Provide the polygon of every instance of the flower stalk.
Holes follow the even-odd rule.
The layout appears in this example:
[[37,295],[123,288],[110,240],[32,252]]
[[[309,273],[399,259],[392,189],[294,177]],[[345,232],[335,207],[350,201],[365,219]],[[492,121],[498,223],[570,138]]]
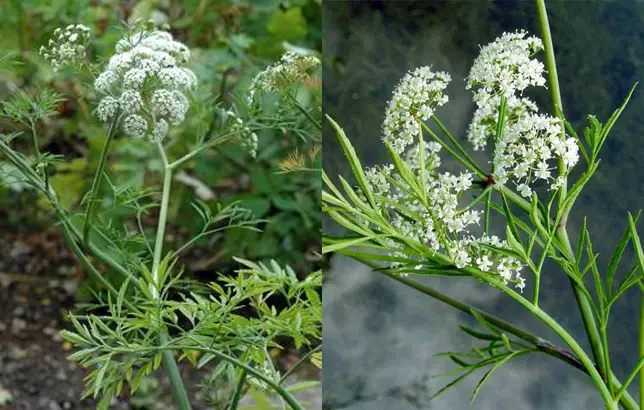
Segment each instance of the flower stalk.
[[[536,0],[537,11],[543,38],[551,97],[553,101],[553,111],[560,119],[562,126],[562,132],[565,137],[565,129],[563,125],[563,108],[558,78],[553,45],[545,3],[545,0]],[[609,369],[606,369],[606,359],[601,336],[596,324],[589,302],[575,281],[571,279],[571,284],[581,314],[595,360],[598,364],[600,373],[603,379],[607,381]],[[567,212],[566,217],[561,220],[557,227],[557,238],[564,247],[566,259],[574,261],[574,253],[570,244],[566,228]],[[566,197],[567,185],[565,178],[566,170],[563,159],[559,158],[558,164],[560,177],[564,178],[560,193],[560,200]]]
[[100,156],[98,165],[95,173],[88,200],[85,216],[85,220],[83,230],[83,243],[86,248],[89,244],[89,241],[91,222],[95,205],[100,187],[104,170],[106,163],[106,159],[108,155],[110,144],[115,134],[117,122],[118,122],[118,114],[117,112],[108,129],[106,138]]
[[[167,223],[167,217],[172,178],[172,169],[168,161],[165,151],[161,142],[157,142],[157,146],[163,163],[163,170],[164,176],[162,192],[162,197],[159,214],[153,258],[152,272],[152,276],[154,283],[150,285],[152,295],[155,299],[159,299],[159,269],[165,236],[165,230]],[[191,410],[190,401],[176,362],[171,350],[163,350],[162,357],[163,364],[170,381],[173,397],[180,410]],[[167,332],[163,327],[158,337],[159,345],[163,346],[167,344],[168,338]]]

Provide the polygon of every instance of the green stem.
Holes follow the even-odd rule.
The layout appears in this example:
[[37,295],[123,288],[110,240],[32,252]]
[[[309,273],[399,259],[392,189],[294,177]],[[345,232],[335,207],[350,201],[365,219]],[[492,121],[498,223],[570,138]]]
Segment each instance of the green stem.
[[[585,366],[598,389],[604,401],[607,410],[613,410],[617,408],[617,404],[613,397],[602,376],[596,369],[594,364],[581,347],[571,335],[552,318],[546,313],[536,306],[533,313],[538,317],[560,336],[579,358]],[[523,304],[519,298],[514,299]],[[525,307],[532,306],[529,302]]]
[[[546,55],[546,64],[548,75],[548,82],[554,107],[553,106],[554,115],[558,117],[561,121],[562,136],[565,138],[565,129],[563,117],[563,108],[557,72],[554,50],[545,3],[545,0],[536,0],[536,4],[544,47],[544,51]],[[560,175],[564,175],[565,171],[565,165],[562,158],[559,158],[558,166]],[[564,182],[561,189],[561,198],[565,198],[567,190],[567,183]]]
[[[169,165],[164,149],[161,143],[157,143],[158,150],[163,161],[164,169],[164,176],[162,197],[153,257],[152,276],[154,284],[151,284],[151,291],[154,298],[158,298],[159,280],[158,270],[160,263],[165,235],[165,229],[167,222],[167,216],[171,186],[172,178],[172,170]],[[165,370],[168,375],[171,386],[173,397],[180,410],[191,410],[191,407],[186,390],[177,365],[171,350],[164,350],[162,359]],[[168,339],[167,334],[163,330],[158,337],[160,346],[166,346]]]
[[[640,323],[639,346],[639,352],[640,358],[644,358],[644,292],[642,295],[640,306]],[[640,374],[640,397],[639,401],[640,405],[640,408],[644,408],[644,367],[641,366],[639,376]]]
[[[118,297],[119,293],[113,286],[94,266],[80,248],[67,227],[63,224],[63,233],[74,254],[81,262],[91,276],[105,287],[108,291],[112,293],[112,296]],[[139,311],[126,297],[122,302],[133,312]]]
[[230,404],[227,410],[237,410],[241,397],[243,393],[245,382],[247,375],[247,371],[243,368],[240,376],[232,396],[230,400]]
[[102,178],[106,160],[110,144],[114,136],[119,116],[119,114],[117,113],[108,130],[107,135],[101,154],[90,192],[90,194],[85,215],[85,219],[83,231],[83,244],[87,247],[89,240],[89,234],[92,216],[96,199]]
[[297,109],[304,114],[307,119],[319,130],[321,131],[322,127],[320,123],[316,121],[306,109],[300,105],[299,101],[293,96],[290,93],[286,92],[287,96],[291,99]]
[[477,204],[482,200],[484,200],[492,189],[492,185],[488,185],[490,186],[485,187],[483,191],[470,202],[469,204],[462,208],[457,210],[457,215],[459,215],[465,212],[470,210]]
[[[540,277],[541,275],[539,271],[535,271],[534,279],[533,300],[532,302],[535,307],[538,307],[538,303],[540,287]],[[544,248],[544,253],[546,252]]]
[[[537,9],[544,45],[548,75],[549,86],[554,106],[554,113],[561,121],[562,132],[565,138],[565,130],[563,118],[563,108],[559,85],[552,38],[549,25],[545,3],[545,0],[536,0]],[[588,300],[580,289],[578,284],[570,278],[577,303],[580,310],[591,347],[595,361],[598,363],[599,370],[604,380],[607,380],[607,375],[611,370],[606,368],[606,360],[602,346],[601,338]],[[562,219],[557,228],[557,238],[566,250],[566,258],[574,262],[574,253],[571,248],[566,229],[566,219]],[[565,176],[565,165],[562,158],[559,158],[558,166],[560,176]],[[560,200],[566,197],[567,189],[567,184],[565,180],[560,192]]]
[[[167,344],[163,346],[153,347],[146,347],[142,349],[147,351],[182,350],[191,350],[209,353],[240,368],[244,369],[248,373],[267,384],[289,404],[293,410],[306,410],[292,394],[273,380],[250,366],[233,357],[226,354],[218,350],[206,347],[190,345],[177,345]],[[124,348],[112,348],[111,350],[116,353],[135,353],[141,350],[136,350]]]
[[490,210],[492,198],[492,192],[491,190],[487,193],[486,197],[487,196],[485,200],[484,221],[484,231],[485,235],[488,235],[489,231],[489,220]]
[[184,163],[191,159],[204,150],[208,148],[213,147],[229,140],[232,139],[235,134],[226,134],[212,140],[196,148],[189,153],[169,164],[167,168],[175,169]]
[[[180,410],[190,410],[191,406],[187,392],[183,383],[180,371],[174,357],[172,350],[164,350],[162,354],[162,362],[169,379],[172,389],[173,398],[175,402]],[[168,343],[168,338],[167,333],[163,332],[159,334],[158,339],[160,347],[166,346]]]
[[[591,376],[595,382],[599,381],[603,387],[598,386],[601,394],[604,399],[610,398],[610,393],[604,384],[593,364],[573,338],[550,317],[540,309],[536,307],[513,291],[497,281],[491,284],[500,288],[545,322],[567,343],[571,341],[575,343],[569,347],[573,348],[574,354],[557,347],[550,342],[531,333],[515,326],[482,310],[477,309],[441,293],[430,287],[408,278],[393,273],[376,262],[362,257],[350,256],[354,259],[389,277],[467,314],[473,316],[472,310],[474,310],[488,321],[499,328],[508,332],[537,347],[540,351],[565,362]],[[628,392],[624,391],[619,401],[623,408],[629,410],[639,410],[638,405]],[[613,375],[613,390],[619,390],[623,387]],[[607,402],[607,408],[614,409],[608,405],[614,405],[612,399]]]
[[152,275],[156,286],[158,286],[158,268],[160,263],[165,235],[165,230],[167,222],[167,216],[172,179],[172,170],[169,166],[163,146],[159,142],[157,145],[164,164],[164,176],[162,192],[162,196],[157,229],[153,256]]
[[280,380],[280,384],[286,381],[290,375],[292,375],[298,368],[299,370],[300,365],[307,361],[311,355],[320,350],[321,350],[322,345],[318,345],[317,347],[311,350],[303,356],[294,364],[281,376]]
[[422,129],[426,132],[448,152],[451,156],[457,160],[469,170],[474,173],[481,178],[486,178],[486,175],[478,170],[466,160],[457,153],[450,147],[428,127],[425,123],[421,122]]
[[36,123],[31,120],[29,121],[31,130],[32,137],[32,141],[34,148],[34,152],[36,156],[37,160],[38,164],[39,163],[41,158],[41,154],[39,144],[36,128]]
[[463,156],[480,174],[484,174],[483,169],[476,163],[462,146],[452,135],[447,129],[434,114],[432,119],[438,126],[441,130]]
[[[597,364],[603,379],[607,381],[607,372],[611,370],[605,367],[606,362],[605,360],[601,337],[594,316],[592,308],[589,301],[577,283],[570,277],[571,285],[578,305],[594,358]],[[570,261],[574,261],[574,253],[571,247],[565,226],[560,224],[557,230],[557,237],[560,242],[566,251],[564,256]]]
[[610,360],[610,355],[608,345],[608,336],[606,326],[606,322],[603,322],[600,328],[600,337],[602,345],[604,356],[604,367],[605,371],[607,371],[605,379],[610,390],[612,395],[614,392],[612,380],[612,372],[606,369],[611,369]]

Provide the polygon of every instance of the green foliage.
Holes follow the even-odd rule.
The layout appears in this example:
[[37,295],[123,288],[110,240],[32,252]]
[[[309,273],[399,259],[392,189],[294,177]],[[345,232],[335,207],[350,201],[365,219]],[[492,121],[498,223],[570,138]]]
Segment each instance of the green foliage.
[[[110,4],[91,5],[85,1],[47,3],[37,1],[15,2],[0,22],[9,22],[17,36],[0,37],[0,44],[22,52],[11,54],[18,64],[2,66],[13,91],[10,96],[3,95],[0,147],[0,179],[16,191],[32,188],[39,209],[54,214],[69,247],[93,279],[89,290],[96,300],[70,315],[74,330],[62,333],[77,349],[70,358],[91,370],[86,379],[86,395],[98,398],[101,410],[128,385],[141,406],[149,402],[144,391],[150,372],[164,365],[178,406],[183,410],[191,406],[173,355],[198,367],[213,366],[213,379],[221,379],[223,370],[238,386],[227,402],[235,409],[242,394],[266,390],[276,392],[293,410],[303,408],[290,391],[304,386],[282,387],[289,374],[279,375],[268,352],[286,342],[306,349],[321,339],[321,273],[311,273],[315,261],[310,258],[319,243],[320,217],[318,209],[321,96],[320,70],[308,72],[287,90],[263,94],[249,106],[248,87],[258,71],[289,49],[311,54],[319,48],[320,3],[303,0],[283,13],[278,3],[257,7],[223,1],[212,2],[140,1],[131,8],[121,7],[118,15]],[[162,25],[192,49],[191,68],[198,76],[198,88],[190,97],[188,118],[161,145],[124,138],[117,126],[105,132],[92,116],[97,95],[91,83],[113,53],[115,42],[134,28]],[[84,23],[92,28],[86,60],[71,64],[55,73],[33,52],[60,23]],[[214,274],[208,287],[179,277],[194,248],[200,254],[217,253],[226,257],[195,269],[210,270],[241,264],[247,267],[232,275]],[[307,160],[284,166],[293,153],[306,152]],[[280,267],[272,258],[278,258],[295,269]],[[275,23],[297,23],[285,31]],[[259,151],[248,150],[259,138]],[[132,25],[120,28],[122,16]],[[24,29],[36,25],[41,29],[34,31]]]
[[[190,152],[210,137],[226,131],[221,113],[233,109],[260,137],[259,161],[252,160],[242,149],[229,149],[196,156],[185,164],[185,173],[198,179],[218,195],[216,201],[241,202],[256,211],[256,217],[272,221],[262,226],[264,236],[236,230],[196,244],[207,253],[215,251],[223,256],[213,264],[200,264],[204,269],[223,268],[232,263],[231,255],[255,258],[284,260],[303,273],[315,267],[310,251],[319,247],[320,220],[315,193],[320,191],[319,174],[312,172],[272,175],[281,172],[280,164],[294,152],[308,152],[320,144],[321,137],[302,112],[296,109],[287,97],[269,96],[262,99],[262,116],[245,105],[245,91],[256,73],[290,47],[321,50],[321,8],[319,2],[308,0],[292,3],[290,7],[282,8],[280,2],[266,2],[261,5],[223,1],[205,2],[173,2],[139,1],[129,10],[115,8],[130,20],[151,18],[167,25],[178,38],[194,50],[190,66],[198,76],[200,85],[187,120],[172,142],[171,154],[181,155]],[[34,50],[46,43],[55,28],[68,23],[82,23],[91,27],[93,37],[88,52],[99,61],[107,59],[121,34],[120,24],[124,17],[108,4],[91,4],[83,0],[71,2],[47,2],[31,0],[27,2],[14,2],[0,18],[0,45],[11,53],[2,56],[2,66],[7,77],[18,86],[28,82],[30,91],[15,92],[3,111],[16,120],[37,120],[53,111],[64,112],[60,117],[48,119],[46,132],[41,132],[41,145],[46,145],[55,137],[57,147],[88,145],[89,155],[79,155],[72,166],[65,166],[53,177],[52,184],[66,189],[65,205],[75,204],[79,195],[89,188],[88,176],[94,172],[104,138],[92,115],[95,94],[90,88],[92,76],[102,64],[89,64],[78,72],[68,69],[55,76],[50,67],[35,53],[19,53],[13,50]],[[160,167],[155,147],[116,136],[108,163],[109,175],[116,185],[126,184],[136,190],[150,185]],[[202,229],[189,204],[203,199],[191,186],[176,189],[174,216],[186,221],[186,236],[196,235]],[[298,104],[320,121],[321,86],[306,84],[296,90]],[[108,201],[97,202],[98,213],[105,212]],[[320,155],[309,167],[319,169]],[[210,207],[216,207],[215,200],[205,199]],[[57,99],[63,96],[68,100],[63,104]],[[31,113],[34,106],[43,112]],[[270,180],[265,188],[262,178]],[[109,192],[103,183],[102,192]]]
[[[459,366],[455,378],[436,394],[442,394],[480,368],[490,367],[474,390],[472,402],[491,375],[511,359],[534,352],[545,352],[583,370],[592,378],[608,409],[615,409],[618,402],[628,409],[634,409],[633,400],[626,392],[627,387],[644,367],[644,359],[640,360],[623,384],[617,381],[611,370],[607,331],[611,306],[629,289],[637,285],[643,290],[644,255],[635,225],[637,218],[629,214],[628,225],[609,263],[607,275],[603,273],[585,221],[574,252],[567,235],[566,224],[576,201],[599,167],[599,154],[611,131],[633,94],[634,86],[627,95],[623,103],[604,124],[589,115],[589,125],[581,140],[562,112],[558,113],[586,161],[587,169],[569,188],[565,184],[555,187],[544,201],[533,191],[530,203],[509,188],[494,181],[494,168],[489,176],[474,162],[460,143],[435,120],[448,139],[442,140],[420,120],[420,150],[425,131],[449,154],[480,180],[473,182],[469,190],[478,191],[464,208],[457,202],[456,216],[481,204],[485,197],[484,229],[487,234],[489,213],[495,209],[505,220],[506,244],[479,243],[481,247],[517,261],[530,270],[533,280],[531,300],[508,287],[508,278],[492,274],[490,270],[469,262],[475,255],[460,267],[456,259],[458,248],[449,248],[450,243],[431,248],[432,243],[416,231],[425,227],[406,226],[404,221],[426,221],[438,238],[446,233],[435,227],[436,217],[430,212],[423,214],[425,210],[440,211],[446,199],[436,194],[430,201],[427,191],[427,173],[414,170],[433,169],[424,155],[411,155],[406,159],[386,143],[392,165],[374,170],[365,171],[351,142],[337,123],[329,118],[357,186],[351,186],[342,176],[338,177],[343,191],[323,172],[323,179],[327,190],[322,192],[323,210],[337,223],[349,231],[349,235],[339,237],[323,236],[323,253],[339,252],[363,261],[382,261],[391,265],[382,267],[371,263],[390,276],[417,289],[425,291],[421,285],[399,277],[407,274],[465,276],[487,283],[505,293],[544,322],[566,342],[574,353],[564,351],[497,318],[487,319],[473,309],[469,311],[489,332],[460,326],[465,333],[486,343],[484,347],[473,347],[469,353],[448,352],[444,354]],[[570,279],[582,314],[592,349],[593,361],[572,336],[539,306],[540,282],[546,258],[556,262]],[[638,260],[614,291],[614,281],[619,263],[630,242]],[[424,292],[465,312],[468,306],[431,290]],[[502,138],[506,99],[500,98],[496,143]],[[560,176],[566,179],[569,175],[562,162]],[[460,246],[464,247],[476,237],[464,238]],[[381,181],[387,182],[386,188],[376,187]],[[386,190],[394,185],[400,192]],[[640,331],[644,333],[644,322],[640,322]],[[392,215],[404,220],[392,221]],[[534,258],[537,248],[542,252]]]
[[[110,398],[120,393],[124,384],[128,383],[132,392],[136,392],[147,375],[161,365],[161,351],[168,349],[175,351],[199,368],[217,362],[212,378],[231,377],[238,379],[242,371],[237,364],[241,362],[250,368],[249,381],[281,385],[286,380],[274,368],[267,350],[280,347],[279,338],[293,339],[296,346],[307,345],[321,337],[321,272],[315,272],[300,281],[291,268],[280,266],[274,261],[267,265],[238,260],[248,268],[239,270],[236,276],[225,278],[222,282],[196,287],[191,291],[180,285],[180,273],[173,270],[174,262],[167,258],[160,265],[158,282],[145,266],[141,266],[141,277],[135,286],[128,279],[121,287],[116,297],[109,296],[104,302],[108,311],[69,316],[75,330],[62,332],[62,336],[79,349],[69,358],[92,370],[88,375],[86,396],[101,397],[101,402],[108,403]],[[165,345],[158,347],[154,341],[159,329],[167,329],[174,335]],[[279,293],[287,300],[288,306],[278,311],[272,303],[270,298]],[[257,314],[254,318],[239,313],[244,306],[251,306]],[[180,301],[167,298],[173,289],[181,294]],[[162,297],[156,300],[150,296],[155,288]],[[203,353],[197,361],[194,351]],[[126,304],[135,306],[135,309],[125,309]],[[222,361],[222,354],[229,358]]]

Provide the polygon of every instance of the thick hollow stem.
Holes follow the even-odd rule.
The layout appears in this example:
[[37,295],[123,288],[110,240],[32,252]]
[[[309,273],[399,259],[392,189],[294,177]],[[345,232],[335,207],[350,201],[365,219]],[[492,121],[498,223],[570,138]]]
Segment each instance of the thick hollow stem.
[[[162,354],[162,363],[170,381],[173,398],[175,402],[180,410],[190,410],[191,406],[187,392],[183,383],[179,369],[174,357],[172,350],[164,350]],[[166,345],[168,341],[168,337],[165,333],[161,333],[158,338],[160,347]]]
[[[155,243],[153,256],[152,275],[155,282],[155,285],[158,289],[158,270],[162,254],[165,235],[165,230],[167,222],[167,215],[172,179],[172,170],[169,166],[162,146],[159,143],[159,149],[163,159],[164,167],[164,175],[162,195]],[[157,290],[156,287],[153,291],[153,295],[157,296]]]
[[[169,165],[167,159],[163,146],[158,142],[158,148],[164,164],[164,178],[162,196],[160,211],[158,222],[153,258],[152,275],[154,282],[151,286],[151,290],[153,297],[158,298],[159,280],[159,266],[163,249],[163,244],[165,236],[165,229],[167,222],[167,216],[172,178],[172,170]],[[191,407],[186,390],[173,354],[170,350],[163,351],[163,364],[170,381],[173,397],[180,410],[191,410]],[[166,345],[168,340],[168,336],[163,329],[158,338],[160,347]]]
[[[590,303],[585,295],[574,280],[570,278],[571,284],[582,318],[594,358],[598,366],[599,371],[603,379],[607,381],[607,372],[611,369],[606,369],[606,361],[604,355],[605,353],[603,348],[602,341],[594,316]],[[566,249],[566,257],[570,260],[574,260],[574,255],[568,237],[565,226],[560,225],[557,229],[557,237],[561,243]]]

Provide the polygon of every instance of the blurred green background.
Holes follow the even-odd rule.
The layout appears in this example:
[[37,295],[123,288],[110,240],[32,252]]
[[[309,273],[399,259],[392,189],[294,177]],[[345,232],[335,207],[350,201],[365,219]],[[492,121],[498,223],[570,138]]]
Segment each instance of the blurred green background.
[[[88,55],[92,62],[107,62],[121,36],[124,22],[150,18],[160,25],[167,24],[175,39],[189,46],[192,53],[188,66],[199,78],[187,118],[167,148],[174,159],[189,151],[198,134],[215,134],[223,119],[212,112],[215,105],[224,110],[233,109],[246,121],[250,120],[245,100],[253,76],[294,46],[320,55],[322,45],[321,0],[151,0],[133,1],[105,0],[0,0],[0,135],[26,131],[23,126],[2,115],[2,103],[19,91],[34,93],[47,86],[67,99],[57,105],[58,115],[38,123],[42,151],[64,156],[49,179],[65,206],[78,212],[81,196],[89,190],[105,137],[105,129],[92,113],[98,100],[91,83],[84,83],[68,68],[55,73],[37,52],[58,27],[79,23],[89,26],[92,34]],[[236,202],[264,221],[258,225],[260,232],[234,228],[201,239],[180,257],[187,278],[211,281],[240,267],[231,257],[264,262],[274,259],[282,266],[289,265],[302,277],[320,268],[320,232],[321,220],[319,198],[321,184],[319,172],[281,172],[280,163],[293,152],[306,153],[319,149],[320,134],[302,136],[305,120],[292,125],[291,130],[277,127],[258,130],[259,150],[255,160],[237,143],[226,143],[192,158],[174,178],[164,249],[176,249],[200,232],[204,221],[190,204],[200,200],[215,213],[218,207]],[[84,372],[65,360],[70,348],[58,337],[58,330],[65,327],[65,312],[81,302],[93,302],[92,285],[81,266],[69,252],[50,208],[33,191],[20,189],[20,185],[0,180],[0,379],[0,409],[90,409],[94,404],[91,399],[80,401]],[[161,191],[161,163],[155,146],[145,141],[137,141],[117,135],[111,146],[107,169],[109,182],[105,182],[96,214],[112,224],[108,232],[135,253],[146,245],[128,239],[128,232],[137,231],[135,211],[115,199],[109,185]],[[112,409],[172,409],[167,383],[161,376],[158,383],[153,379],[131,400],[116,400]],[[208,371],[184,369],[185,379],[196,409],[205,409],[211,391]],[[318,71],[313,80],[299,89],[298,101],[320,118],[321,80]],[[275,352],[275,360],[280,369],[286,369],[302,356],[286,340],[284,352]],[[148,239],[153,242],[157,213],[154,209],[142,219]],[[13,140],[14,148],[30,154],[29,132]],[[322,162],[318,154],[309,166],[318,169]],[[319,379],[319,372],[309,369],[306,378]],[[312,389],[313,400],[320,401],[319,389]],[[253,406],[246,402],[241,408],[256,409],[269,407]],[[8,166],[0,156],[0,167]],[[263,112],[268,118],[276,112]]]
[[[91,26],[93,38],[89,54],[93,61],[108,59],[121,33],[122,22],[144,17],[168,24],[173,35],[192,49],[190,66],[198,76],[199,84],[192,110],[173,150],[183,153],[198,132],[218,121],[199,107],[219,104],[225,109],[244,96],[251,80],[258,71],[279,58],[288,45],[321,51],[321,3],[315,0],[217,1],[190,0],[101,1],[79,0],[44,1],[38,0],[5,0],[0,18],[0,50],[11,53],[0,74],[0,100],[4,100],[17,89],[32,90],[49,85],[68,99],[59,106],[60,115],[41,127],[43,150],[64,155],[65,159],[51,182],[68,204],[73,206],[89,186],[104,139],[102,125],[91,115],[97,97],[70,72],[54,73],[37,52],[57,27],[79,22]],[[184,170],[185,183],[175,183],[170,214],[172,238],[178,245],[201,230],[201,220],[190,205],[195,199],[205,200],[211,206],[239,201],[242,206],[251,209],[256,217],[271,220],[261,225],[262,233],[233,228],[222,235],[203,239],[184,261],[192,271],[227,270],[233,255],[253,260],[276,259],[302,272],[309,272],[317,262],[314,252],[319,248],[319,177],[314,173],[279,174],[278,163],[292,151],[310,149],[297,135],[281,130],[265,130],[259,133],[260,147],[257,161],[250,158],[243,148],[229,144],[200,156]],[[111,148],[109,174],[115,184],[124,184],[134,188],[155,187],[158,181],[159,164],[155,147],[144,142],[119,138]],[[0,190],[0,220],[5,230],[35,228],[51,221],[48,211],[40,207],[29,192],[15,192],[3,186]],[[108,198],[102,211],[118,225],[133,217],[126,209],[110,206]],[[7,133],[24,130],[5,118],[0,118],[0,132]],[[315,95],[305,96],[305,102],[314,103]],[[195,187],[194,181],[207,189],[199,192]]]

